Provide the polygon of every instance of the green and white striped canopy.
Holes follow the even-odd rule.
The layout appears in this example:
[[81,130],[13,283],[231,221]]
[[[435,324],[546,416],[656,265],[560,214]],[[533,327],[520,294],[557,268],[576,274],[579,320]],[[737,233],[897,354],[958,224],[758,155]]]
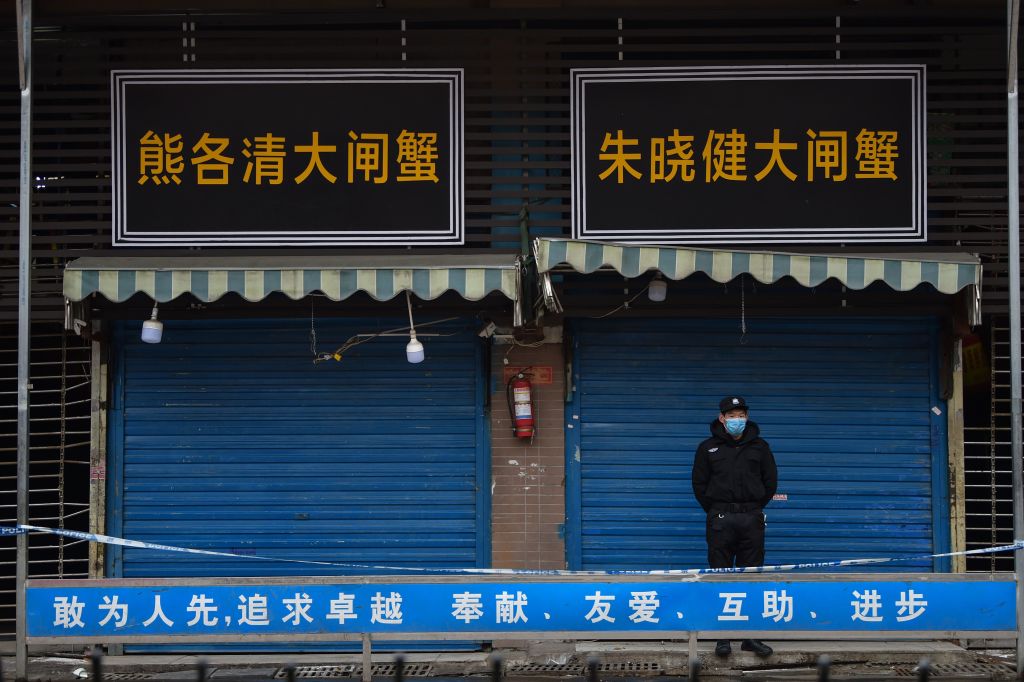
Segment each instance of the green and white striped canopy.
[[493,292],[500,292],[512,301],[518,301],[518,268],[514,256],[502,255],[424,257],[404,255],[361,257],[240,257],[160,258],[156,257],[82,258],[67,264],[63,286],[65,298],[77,302],[96,292],[113,302],[121,302],[140,292],[159,302],[167,302],[187,293],[205,302],[212,302],[229,293],[237,294],[251,302],[259,301],[273,293],[280,292],[295,300],[316,292],[338,302],[362,290],[377,300],[388,300],[408,289],[420,299],[432,300],[450,290],[469,300],[479,300]]
[[748,274],[763,283],[772,283],[788,275],[804,286],[813,287],[832,277],[851,289],[862,289],[879,280],[897,291],[908,291],[926,282],[942,293],[954,294],[969,286],[976,287],[975,296],[980,292],[981,266],[978,257],[968,254],[895,254],[877,255],[855,254],[808,254],[727,250],[706,250],[665,246],[634,246],[559,239],[537,239],[534,246],[539,272],[544,273],[564,264],[579,272],[590,273],[602,268],[611,268],[627,277],[635,277],[649,270],[656,270],[677,281],[700,271],[718,282],[725,283],[742,274]]

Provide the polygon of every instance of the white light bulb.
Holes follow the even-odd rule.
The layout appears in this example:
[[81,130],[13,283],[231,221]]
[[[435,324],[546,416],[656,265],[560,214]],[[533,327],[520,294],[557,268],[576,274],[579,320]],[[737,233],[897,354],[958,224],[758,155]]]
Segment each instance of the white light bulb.
[[160,320],[151,320],[144,321],[141,334],[141,340],[146,343],[155,344],[160,343],[162,339],[163,324]]
[[151,319],[144,321],[141,333],[141,340],[146,343],[155,344],[160,343],[162,339],[163,325],[157,318],[158,312],[157,306],[155,303],[151,315]]
[[415,333],[411,333],[411,338],[406,348],[407,358],[408,362],[414,364],[422,362],[425,358],[424,348],[421,342],[416,338]]
[[648,290],[648,297],[650,301],[657,302],[661,302],[665,301],[667,292],[667,283],[659,276],[650,282]]

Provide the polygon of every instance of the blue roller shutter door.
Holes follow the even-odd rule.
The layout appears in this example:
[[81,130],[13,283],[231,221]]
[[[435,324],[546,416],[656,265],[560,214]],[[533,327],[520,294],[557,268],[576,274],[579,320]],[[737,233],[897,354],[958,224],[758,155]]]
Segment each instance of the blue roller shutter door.
[[[932,319],[841,319],[773,320],[749,320],[749,334],[742,338],[736,320],[669,320],[582,321],[574,326],[573,371],[576,392],[568,408],[568,477],[569,564],[577,569],[706,567],[705,516],[693,498],[690,475],[695,446],[706,436],[722,395],[744,395],[753,407],[752,414],[777,456],[780,490],[789,500],[773,502],[768,509],[767,562],[773,564],[949,551],[944,401],[938,400],[936,326]],[[945,570],[947,563],[925,560],[856,570]]]
[[[220,551],[307,560],[409,567],[478,567],[489,562],[486,423],[483,417],[483,365],[478,337],[465,325],[451,325],[443,336],[426,338],[427,360],[418,366],[406,363],[403,338],[377,338],[352,350],[338,363],[312,364],[308,321],[265,320],[237,322],[168,322],[162,344],[148,347],[137,339],[137,324],[119,333],[115,361],[115,394],[110,423],[111,478],[108,531],[134,539]],[[108,574],[127,577],[297,575],[379,573],[384,571],[205,557],[146,550],[113,548],[108,556]],[[330,351],[354,334],[401,326],[390,319],[357,322],[318,321],[319,348]]]

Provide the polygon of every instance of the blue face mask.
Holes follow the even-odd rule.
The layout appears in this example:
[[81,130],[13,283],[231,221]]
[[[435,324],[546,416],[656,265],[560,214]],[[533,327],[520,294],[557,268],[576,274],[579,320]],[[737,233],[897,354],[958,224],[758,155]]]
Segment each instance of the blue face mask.
[[746,418],[737,417],[735,418],[727,418],[725,421],[725,428],[730,435],[734,437],[739,437],[744,432],[747,422]]

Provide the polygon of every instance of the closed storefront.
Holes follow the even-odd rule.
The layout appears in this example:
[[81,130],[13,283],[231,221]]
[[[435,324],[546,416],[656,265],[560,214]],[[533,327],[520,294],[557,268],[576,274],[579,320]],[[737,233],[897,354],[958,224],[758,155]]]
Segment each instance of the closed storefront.
[[567,357],[572,382],[566,401],[567,563],[577,569],[693,568],[707,565],[706,515],[695,498],[691,478],[696,447],[707,437],[723,396],[744,396],[762,436],[770,443],[778,469],[778,492],[767,506],[766,565],[914,556],[921,559],[843,567],[837,570],[950,571],[948,558],[927,556],[947,552],[963,542],[962,528],[951,528],[951,497],[962,494],[962,485],[949,475],[958,463],[950,451],[959,447],[956,380],[958,347],[952,330],[958,320],[976,319],[980,268],[972,258],[876,257],[868,255],[646,247],[563,240],[537,240],[539,270],[566,278],[548,303],[591,313],[570,319]]
[[695,497],[690,477],[698,444],[708,437],[722,396],[743,396],[778,462],[778,493],[767,506],[767,564],[793,564],[914,555],[923,559],[845,567],[860,570],[950,571],[948,558],[927,556],[962,547],[963,529],[951,523],[950,509],[963,487],[956,477],[962,425],[958,412],[956,320],[976,319],[980,270],[972,258],[879,258],[868,256],[630,246],[566,240],[538,240],[535,246],[543,281],[564,278],[546,303],[582,312],[568,319],[567,355],[570,384],[566,399],[567,565],[581,569],[685,569],[707,565],[706,516]]
[[[490,428],[486,398],[490,341],[478,335],[482,323],[466,311],[468,300],[502,308],[517,300],[516,265],[512,258],[480,256],[469,259],[363,258],[215,259],[134,259],[129,262],[82,259],[65,277],[65,287],[75,301],[96,293],[113,302],[156,301],[141,333],[139,319],[107,320],[105,342],[110,388],[106,426],[105,532],[139,541],[228,554],[219,556],[114,545],[105,549],[105,574],[112,577],[336,575],[486,566],[490,565]],[[338,318],[340,300],[348,314]],[[97,498],[104,478],[96,477]]]
[[[425,337],[429,358],[417,365],[404,361],[405,338],[378,338],[347,351],[340,362],[313,364],[309,320],[175,321],[158,346],[140,342],[136,325],[120,327],[114,346],[113,374],[116,388],[110,416],[109,531],[136,540],[248,555],[344,564],[335,566],[205,556],[116,547],[108,555],[109,576],[174,576],[306,575],[369,572],[371,566],[474,567],[488,564],[488,432],[484,418],[482,342],[466,324],[454,321],[433,328],[441,336]],[[317,331],[322,345],[401,324],[393,320],[317,321]]]
[[[760,319],[742,336],[734,320],[710,319],[583,321],[574,326],[572,371],[576,387],[569,408],[569,560],[573,568],[689,568],[706,564],[705,515],[694,498],[690,478],[695,447],[707,436],[721,395],[743,395],[751,407],[751,416],[773,448],[780,473],[777,499],[767,507],[767,564],[782,564],[867,557],[944,552],[948,547],[945,411],[937,383],[937,323],[931,319]],[[895,570],[943,570],[942,561],[927,560],[880,567]]]

